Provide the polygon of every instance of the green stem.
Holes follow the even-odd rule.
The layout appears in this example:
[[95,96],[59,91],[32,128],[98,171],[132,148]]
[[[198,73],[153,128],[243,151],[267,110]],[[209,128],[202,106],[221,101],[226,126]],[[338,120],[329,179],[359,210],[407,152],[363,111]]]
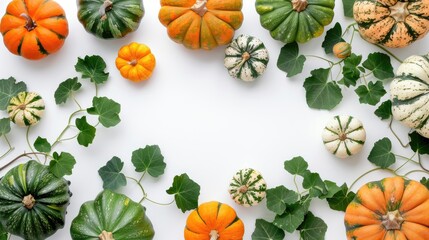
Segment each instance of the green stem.
[[299,194],[299,199],[300,201],[302,197],[300,193],[299,188],[297,183],[296,178],[297,175],[294,175],[293,179],[297,194],[298,192]]
[[354,29],[354,26],[358,23],[355,22],[347,26],[342,35],[342,38],[349,30],[349,29],[353,27]]
[[3,136],[5,140],[8,145],[9,149],[3,154],[0,156],[0,159],[4,158],[6,156],[12,151],[14,150],[14,147],[12,147],[6,135],[3,135]]
[[5,166],[0,167],[0,171],[4,170],[6,168],[14,162],[23,157],[30,157],[30,155],[38,156],[37,155],[49,156],[48,154],[40,152],[31,152],[29,153],[24,153],[11,160],[11,161],[4,165]]
[[146,197],[147,198],[143,199],[158,205],[167,206],[173,204],[175,202],[174,198],[171,202],[167,203],[160,203],[152,200]]
[[74,101],[77,105],[79,108],[79,110],[82,110],[83,109],[73,94],[72,97]]
[[63,138],[58,141],[61,142],[72,140],[76,138],[78,138],[76,137],[80,134],[76,134],[75,136],[67,138]]
[[428,174],[428,172],[423,170],[419,170],[418,169],[410,171],[405,174],[404,173],[404,177],[405,177],[413,173],[423,173]]
[[311,57],[320,59],[325,61],[329,63],[331,67],[336,64],[334,62],[322,57],[315,55],[304,55],[307,57]]
[[419,153],[418,155],[418,161],[420,166],[424,171],[429,172],[429,170],[423,166],[421,159],[421,155]]
[[356,30],[354,26],[353,24],[353,27],[354,29],[351,35],[350,41],[349,44],[351,45],[353,41]]
[[385,170],[390,172],[395,175],[397,175],[397,173],[395,171],[391,170],[392,169],[377,167],[379,168],[375,168],[368,171],[359,176],[357,179],[355,179],[349,187],[348,193],[349,191],[350,193],[350,191],[355,184],[361,179],[365,176],[373,172],[380,170]]
[[409,143],[405,144],[403,144],[403,143],[399,137],[393,129],[392,125],[393,123],[393,119],[392,117],[389,124],[389,128],[392,133],[399,142],[400,144],[403,148],[407,148],[409,145]]
[[410,158],[406,157],[401,155],[395,154],[396,157],[405,159],[405,161],[406,159],[408,163],[410,161],[416,164],[419,164],[419,162],[414,160],[413,159],[416,154],[415,152]]
[[[26,135],[26,140],[29,148],[31,152],[35,152],[30,142],[29,138],[29,134],[31,127],[32,126],[28,126],[27,128]],[[41,161],[37,155],[35,155],[36,158],[40,163]]]
[[389,55],[391,56],[400,63],[403,63],[403,61],[397,57],[391,52],[384,47],[378,44],[375,44],[375,45],[384,51]]
[[72,125],[71,126],[71,122],[74,116],[79,113],[82,112],[87,111],[84,109],[79,109],[71,114],[68,120],[67,126],[64,128],[55,141],[52,145],[51,149],[53,149],[61,140],[63,136]]
[[94,83],[95,87],[95,97],[98,97],[98,84],[96,83]]

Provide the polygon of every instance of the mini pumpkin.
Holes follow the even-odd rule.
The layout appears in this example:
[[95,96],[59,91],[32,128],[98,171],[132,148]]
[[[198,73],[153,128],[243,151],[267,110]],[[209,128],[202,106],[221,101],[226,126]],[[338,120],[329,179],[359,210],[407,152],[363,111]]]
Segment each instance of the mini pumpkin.
[[394,0],[387,1],[383,0],[355,0],[353,7],[353,16],[358,25],[360,34],[362,38],[371,43],[380,44],[387,47],[398,48],[405,47],[426,35],[429,30],[429,2],[425,0],[404,1]]
[[246,168],[238,171],[233,177],[230,183],[228,191],[233,200],[238,204],[247,207],[258,205],[266,196],[266,192],[267,186],[266,182],[262,176],[259,172],[251,168]]
[[323,131],[322,136],[323,142],[327,150],[336,156],[340,158],[345,158],[355,154],[361,151],[366,139],[366,133],[361,121],[351,116],[346,116],[336,116],[327,123]]
[[241,11],[242,7],[242,0],[161,0],[161,8],[158,16],[161,23],[166,26],[169,37],[175,42],[183,44],[185,47],[193,49],[204,49],[209,50],[221,45],[226,45],[232,41],[235,31],[241,26],[243,19],[243,15]]
[[344,219],[346,230],[348,240],[362,240],[375,239],[373,240],[400,239],[424,240],[429,239],[429,191],[425,186],[418,182],[413,180],[406,180],[401,177],[391,177],[365,184],[357,192],[356,196],[348,206],[346,210]]
[[269,56],[268,51],[262,41],[257,38],[251,36],[245,35],[240,35],[229,44],[225,50],[224,66],[227,68],[229,73],[232,77],[240,79],[244,81],[253,81],[265,72],[269,60]]
[[32,92],[20,92],[17,96],[11,98],[10,102],[7,108],[7,111],[12,122],[22,127],[29,126],[37,124],[40,120],[44,112],[45,104],[43,100],[39,94]]
[[405,59],[402,64],[398,67],[395,77],[390,85],[390,90],[392,105],[392,112],[393,118],[405,125],[416,130],[419,134],[429,139],[429,59],[429,55],[420,56],[414,55]]
[[0,25],[0,31],[3,36],[4,43],[9,51],[14,54],[32,60],[38,60],[58,51],[63,45],[65,40],[69,33],[68,24],[63,8],[56,2],[52,0],[34,0],[30,1],[14,0],[7,5],[6,14],[2,17]]
[[337,42],[333,47],[333,53],[337,58],[344,59],[350,56],[351,54],[351,46],[349,43],[345,42]]
[[156,62],[155,57],[151,52],[150,48],[147,45],[133,42],[128,45],[121,47],[119,51],[115,62],[117,68],[120,72],[123,77],[132,81],[137,82],[149,79],[155,67]]
[[193,210],[189,215],[186,222],[186,226],[184,232],[184,236],[185,240],[242,240],[244,233],[244,224],[238,217],[234,209],[226,204],[215,201],[200,204],[197,209]]

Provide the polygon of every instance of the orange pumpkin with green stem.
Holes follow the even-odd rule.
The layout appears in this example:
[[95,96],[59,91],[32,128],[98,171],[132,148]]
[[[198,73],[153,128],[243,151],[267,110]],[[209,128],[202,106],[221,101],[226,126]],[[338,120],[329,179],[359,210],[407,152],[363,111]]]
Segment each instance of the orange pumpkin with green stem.
[[161,23],[166,26],[169,37],[176,42],[184,45],[185,47],[193,49],[203,49],[210,50],[220,45],[224,45],[230,43],[236,30],[241,26],[243,19],[243,15],[241,11],[242,5],[242,0],[161,0],[161,8],[158,16]]
[[123,46],[118,52],[118,56],[116,59],[116,66],[120,72],[123,77],[132,81],[137,82],[147,80],[151,76],[156,64],[155,56],[152,54],[150,48],[146,45],[133,42],[131,44]]
[[57,52],[63,45],[65,40],[68,35],[68,23],[63,9],[57,2],[50,0],[14,0],[7,5],[6,13],[1,20],[0,26],[0,30],[3,36],[4,43],[10,52],[31,60],[35,60],[43,58],[50,54]]

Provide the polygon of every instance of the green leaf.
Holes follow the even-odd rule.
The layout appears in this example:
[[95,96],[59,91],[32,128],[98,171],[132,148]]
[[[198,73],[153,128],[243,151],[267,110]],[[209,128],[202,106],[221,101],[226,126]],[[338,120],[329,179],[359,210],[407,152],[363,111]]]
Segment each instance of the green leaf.
[[6,135],[7,134],[11,131],[10,120],[9,118],[4,118],[0,119],[0,136]]
[[339,211],[345,211],[350,202],[354,199],[355,195],[355,193],[353,192],[349,192],[348,190],[347,184],[344,183],[341,187],[339,191],[331,197],[327,199],[329,205],[331,209]]
[[326,189],[325,184],[318,173],[313,173],[307,170],[303,175],[302,175],[304,179],[303,180],[302,185],[304,189],[308,189],[310,191],[310,195],[313,197],[318,197],[326,193]]
[[303,201],[305,202],[301,202],[291,205],[290,206],[290,207],[286,209],[285,213],[281,215],[276,215],[276,216],[273,222],[274,225],[290,233],[294,232],[301,224],[304,220],[305,215],[307,214],[310,203],[310,201]]
[[80,130],[80,131],[77,137],[77,140],[80,145],[87,147],[92,143],[94,138],[95,138],[96,132],[96,128],[88,123],[85,115],[84,117],[78,118],[76,119],[75,123],[78,130]]
[[300,156],[296,157],[293,158],[293,159],[285,161],[284,164],[284,169],[293,175],[302,175],[306,172],[308,167],[308,163]]
[[342,0],[343,6],[344,16],[351,18],[353,18],[353,7],[355,0]]
[[251,240],[283,240],[285,236],[285,234],[283,230],[277,227],[273,224],[263,219],[256,219],[255,225],[255,229],[251,236]]
[[423,177],[420,181],[421,185],[422,183],[429,191],[429,178]]
[[53,174],[58,177],[62,177],[65,175],[70,175],[72,174],[72,170],[76,162],[74,157],[70,154],[66,152],[62,152],[59,156],[57,152],[53,152],[53,159],[51,159],[49,166],[49,171]]
[[376,81],[375,85],[374,82],[370,82],[369,81],[368,86],[362,85],[358,87],[355,91],[359,97],[359,99],[360,103],[364,103],[375,106],[386,93],[382,82],[380,81]]
[[298,201],[299,197],[298,193],[294,191],[288,189],[284,186],[276,186],[278,187],[272,189],[268,189],[266,192],[266,197],[267,201],[266,204],[268,209],[274,212],[279,215],[283,214],[285,211],[288,205],[292,204]]
[[352,53],[349,57],[344,60],[344,65],[342,71],[343,77],[342,82],[346,87],[355,86],[356,86],[357,81],[360,77],[360,74],[359,65],[362,59],[362,57],[363,56]]
[[298,230],[300,231],[300,235],[303,240],[324,240],[327,229],[327,226],[325,222],[320,218],[313,215],[312,212],[308,212],[305,217],[303,223],[299,226]]
[[175,201],[178,208],[183,212],[194,209],[198,206],[198,199],[200,192],[200,186],[195,182],[189,178],[187,174],[183,174],[179,176],[175,176],[172,185],[166,192],[171,195],[174,195]]
[[333,52],[333,48],[336,43],[341,42],[345,42],[345,41],[342,37],[342,28],[340,24],[340,23],[337,22],[334,26],[333,28],[329,29],[326,33],[325,38],[322,44],[322,46],[324,49],[326,54],[334,53]]
[[327,69],[320,68],[311,71],[311,76],[305,79],[304,83],[304,87],[306,91],[306,100],[309,107],[318,109],[322,109],[331,110],[340,103],[342,99],[342,95],[340,87],[338,86],[336,82],[330,81],[328,83],[328,77],[331,70]]
[[394,77],[393,66],[391,65],[390,58],[387,54],[386,54],[378,52],[373,53],[369,53],[367,60],[365,60],[361,65],[367,69],[372,71],[375,77],[381,80],[392,78]]
[[27,85],[23,82],[16,82],[16,80],[12,77],[11,77],[7,79],[0,79],[0,110],[6,110],[11,98],[15,96],[19,93],[27,90]]
[[51,150],[51,145],[47,140],[46,138],[43,138],[39,136],[35,141],[33,145],[34,145],[35,149],[40,152],[49,153]]
[[160,150],[159,146],[155,145],[150,146],[148,145],[143,149],[141,148],[132,152],[132,162],[135,168],[135,171],[140,172],[147,172],[153,177],[157,177],[163,174],[166,167],[166,163],[164,162],[164,158]]
[[121,108],[120,104],[106,97],[94,97],[92,102],[93,106],[92,107],[87,109],[88,114],[98,115],[99,117],[99,121],[105,128],[116,126],[120,121],[119,113],[120,113]]
[[4,229],[2,225],[0,223],[0,240],[8,240],[8,232]]
[[327,180],[324,181],[324,182],[326,190],[325,194],[321,195],[320,197],[321,199],[330,198],[334,196],[334,195],[340,191],[341,191],[342,188],[340,187],[334,182]]
[[73,95],[73,93],[81,88],[82,84],[78,82],[78,78],[76,77],[74,78],[70,78],[59,84],[58,88],[57,89],[54,94],[56,104],[66,103],[67,99]]
[[413,131],[413,132],[409,134],[410,142],[410,146],[413,151],[419,154],[429,154],[429,139],[426,138],[422,136],[415,131]]
[[392,104],[391,100],[387,100],[381,104],[380,105],[375,111],[374,114],[383,120],[388,119],[392,116]]
[[297,43],[293,42],[294,43],[289,43],[283,46],[281,49],[278,59],[277,63],[277,67],[281,70],[287,73],[287,77],[291,77],[298,74],[302,72],[304,64],[306,60],[305,56],[299,54],[299,47]]
[[98,171],[99,174],[103,182],[103,189],[109,189],[114,190],[126,185],[127,181],[125,175],[121,172],[125,163],[121,161],[121,159],[117,157],[113,157],[112,159],[107,162],[105,166],[101,167]]
[[105,72],[106,64],[104,60],[99,56],[95,55],[91,56],[87,56],[86,55],[84,59],[78,57],[78,61],[75,66],[75,70],[78,72],[82,73],[82,78],[89,78],[91,82],[93,82],[97,84],[101,84],[108,80],[109,73]]
[[368,157],[368,160],[377,166],[381,167],[382,168],[387,168],[393,164],[394,164],[396,160],[395,156],[391,151],[392,145],[390,139],[386,138],[383,138],[376,142],[373,147]]

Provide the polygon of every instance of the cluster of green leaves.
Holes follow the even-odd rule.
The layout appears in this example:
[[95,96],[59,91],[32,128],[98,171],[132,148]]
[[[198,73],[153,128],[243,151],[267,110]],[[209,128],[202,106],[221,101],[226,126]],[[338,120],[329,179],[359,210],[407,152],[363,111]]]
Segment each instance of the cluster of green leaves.
[[[283,240],[285,236],[285,231],[291,233],[298,230],[302,240],[320,240],[324,239],[327,228],[326,223],[320,218],[314,215],[309,209],[312,200],[317,198],[326,200],[331,208],[343,212],[356,195],[349,190],[346,184],[339,186],[334,182],[327,180],[322,180],[318,173],[312,172],[308,169],[308,163],[300,156],[284,162],[284,169],[293,176],[296,190],[291,190],[282,185],[267,190],[267,199],[266,204],[268,209],[276,214],[272,222],[262,219],[257,219],[255,224],[256,228],[252,235],[252,239]],[[302,191],[296,181],[297,177],[302,177]]]
[[[144,148],[138,149],[132,152],[131,162],[135,168],[135,171],[142,174],[139,179],[124,175],[122,172],[124,166],[124,162],[116,156],[107,162],[105,166],[101,167],[98,172],[103,182],[103,188],[105,189],[116,190],[127,185],[127,179],[135,182],[141,189],[143,196],[139,203],[145,200],[153,201],[149,199],[141,183],[146,173],[153,177],[159,177],[164,174],[166,163],[158,145],[149,145]],[[190,178],[186,173],[174,177],[172,185],[166,192],[171,195],[174,195],[174,200],[178,208],[183,212],[194,209],[198,206],[198,199],[200,192],[200,186]]]
[[[306,91],[306,100],[309,107],[313,108],[330,110],[337,106],[341,101],[343,97],[341,86],[348,88],[355,87],[355,93],[358,95],[360,103],[372,105],[377,105],[386,93],[383,82],[394,77],[393,68],[391,64],[390,58],[387,54],[378,52],[370,53],[363,62],[362,55],[358,55],[353,53],[345,59],[341,59],[335,62],[322,57],[309,55],[307,56],[300,54],[298,44],[294,42],[285,45],[281,50],[277,63],[278,68],[287,73],[287,77],[292,77],[302,72],[306,60],[310,57],[314,57],[326,61],[330,67],[314,69],[310,72],[310,76],[306,78],[303,85]],[[352,44],[353,35],[356,30],[352,24],[343,32],[341,25],[337,22],[334,27],[327,31],[325,38],[322,44],[326,54],[332,54],[332,50],[334,45],[339,42],[345,42],[343,36],[347,33],[349,29],[354,29],[349,44]],[[334,67],[338,67],[339,74],[334,76],[333,71]]]

